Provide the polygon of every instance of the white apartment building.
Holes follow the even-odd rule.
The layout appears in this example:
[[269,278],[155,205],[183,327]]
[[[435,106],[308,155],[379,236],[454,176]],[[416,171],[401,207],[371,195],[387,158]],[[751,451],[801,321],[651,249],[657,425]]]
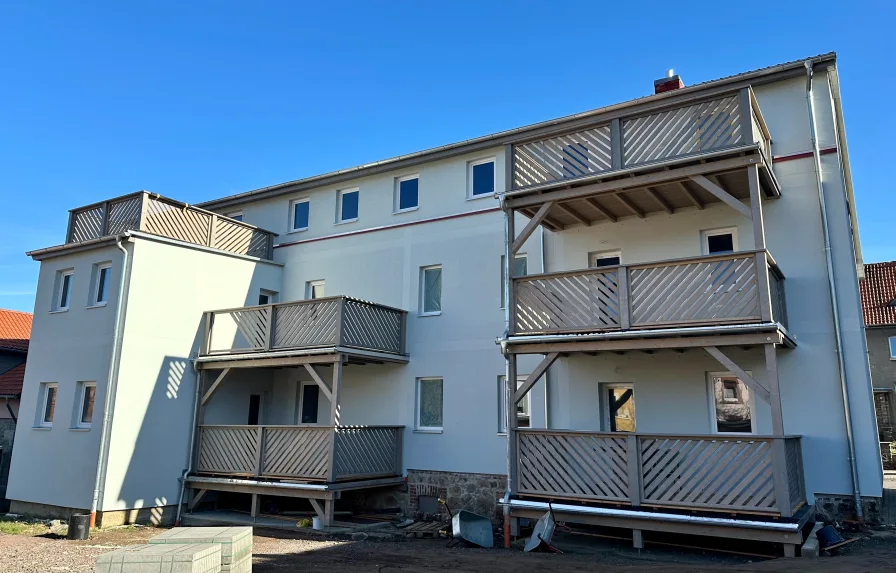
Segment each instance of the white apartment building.
[[658,81],[654,95],[543,123],[190,206],[143,191],[72,211],[65,244],[29,252],[41,265],[25,384],[8,489],[14,512],[52,514],[93,509],[104,524],[145,518],[164,519],[218,502],[242,500],[254,515],[267,505],[305,500],[329,522],[335,507],[362,499],[423,512],[440,495],[452,505],[491,515],[502,511],[511,530],[519,518],[541,515],[552,501],[564,520],[631,529],[637,545],[646,531],[671,531],[741,537],[782,543],[789,554],[815,511],[862,499],[856,512],[871,518],[882,482],[857,280],[862,268],[835,60],[832,53],[684,88],[677,77]]

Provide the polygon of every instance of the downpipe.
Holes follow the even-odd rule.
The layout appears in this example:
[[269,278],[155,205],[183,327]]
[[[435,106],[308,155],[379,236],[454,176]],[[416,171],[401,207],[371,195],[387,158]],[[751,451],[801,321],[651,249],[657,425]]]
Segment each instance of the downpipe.
[[851,410],[843,356],[843,345],[837,291],[834,275],[831,246],[831,237],[825,201],[820,150],[817,135],[817,120],[815,111],[813,83],[813,60],[805,62],[806,72],[806,94],[809,117],[809,125],[816,176],[816,181],[824,239],[824,247],[835,332],[838,366],[845,420],[845,428],[847,437],[854,502],[857,520],[863,524],[864,518],[857,469]]
[[[511,226],[510,219],[512,213],[506,206],[504,195],[497,196],[504,216],[504,283],[502,287],[504,294],[505,329],[501,346],[501,351],[505,358],[505,400],[503,406],[505,422],[507,483],[504,497],[505,503],[510,501],[512,489],[512,449],[510,426],[510,411],[509,407],[510,401],[509,394],[511,386],[511,368],[510,364],[511,358],[507,351],[506,341],[510,333],[510,275],[512,266],[511,241],[509,234]],[[510,507],[508,502],[503,506],[503,515],[504,519],[503,528],[504,545],[505,549],[510,549],[511,522]]]
[[108,461],[108,449],[111,432],[115,395],[117,391],[118,369],[120,362],[121,335],[124,289],[130,274],[130,260],[127,250],[122,243],[122,238],[127,241],[127,234],[116,237],[116,246],[122,253],[122,262],[116,307],[113,340],[105,394],[98,460],[92,501],[90,513],[89,528],[93,529],[96,525],[96,517],[100,496],[102,492]]
[[191,361],[195,376],[196,391],[194,397],[194,404],[191,428],[191,436],[188,450],[187,467],[183,472],[181,478],[181,485],[177,507],[177,511],[175,521],[175,527],[179,527],[181,523],[182,510],[185,493],[186,482],[189,475],[193,470],[193,465],[198,415],[202,385],[202,380],[200,372],[195,361]]

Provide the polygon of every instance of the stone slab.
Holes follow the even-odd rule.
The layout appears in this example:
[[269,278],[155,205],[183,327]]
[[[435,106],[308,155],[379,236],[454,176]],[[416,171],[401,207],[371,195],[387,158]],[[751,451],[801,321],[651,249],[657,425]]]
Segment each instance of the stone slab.
[[823,527],[824,523],[816,523],[801,548],[801,557],[814,558],[819,557],[819,541],[816,535],[817,531]]
[[152,544],[124,547],[97,557],[96,573],[218,573],[221,569],[221,544]]
[[181,527],[173,528],[149,540],[149,544],[182,544],[205,543],[216,543],[221,545],[221,562],[224,566],[247,557],[252,557],[253,528],[248,526],[221,526],[219,527]]

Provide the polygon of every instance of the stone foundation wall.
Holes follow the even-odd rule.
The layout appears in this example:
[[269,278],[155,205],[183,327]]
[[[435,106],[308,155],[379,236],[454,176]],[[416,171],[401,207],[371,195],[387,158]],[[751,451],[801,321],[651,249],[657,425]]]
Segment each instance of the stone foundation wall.
[[[420,514],[420,496],[430,496],[445,499],[453,512],[463,509],[489,518],[496,522],[502,519],[497,503],[506,490],[506,476],[498,474],[482,474],[417,470],[408,470],[407,484],[407,505],[405,512],[409,517],[422,518]],[[448,516],[444,506],[440,505],[440,513],[444,516]]]
[[[837,494],[815,494],[815,503],[817,520],[827,522],[841,522],[845,520],[856,520],[854,497],[849,495]],[[870,525],[879,525],[881,521],[881,498],[871,497],[862,497],[862,505],[865,522]]]
[[[176,515],[176,505],[167,505],[169,506],[100,512],[97,515],[97,526],[106,527],[135,524],[150,525],[173,525]],[[44,519],[57,519],[67,522],[73,514],[89,513],[89,509],[70,508],[52,505],[12,500],[10,506],[10,513],[19,514],[29,517]]]

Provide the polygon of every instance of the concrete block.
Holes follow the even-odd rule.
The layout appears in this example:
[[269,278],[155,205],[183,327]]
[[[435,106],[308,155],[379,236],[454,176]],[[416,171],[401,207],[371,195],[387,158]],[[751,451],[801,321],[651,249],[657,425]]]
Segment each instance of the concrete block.
[[251,560],[252,554],[253,528],[248,526],[236,527],[221,526],[219,527],[183,527],[173,528],[149,540],[149,544],[186,544],[213,543],[221,545],[221,562],[223,566],[238,562],[247,557]]
[[221,544],[190,544],[186,545],[164,544],[151,544],[125,547],[97,557],[96,573],[217,573],[221,571]]
[[801,548],[801,557],[818,557],[820,552],[819,547],[819,541],[816,535],[817,531],[823,527],[823,523],[816,523]]
[[252,555],[248,555],[240,560],[226,565],[222,565],[221,572],[224,573],[251,573],[252,569]]

